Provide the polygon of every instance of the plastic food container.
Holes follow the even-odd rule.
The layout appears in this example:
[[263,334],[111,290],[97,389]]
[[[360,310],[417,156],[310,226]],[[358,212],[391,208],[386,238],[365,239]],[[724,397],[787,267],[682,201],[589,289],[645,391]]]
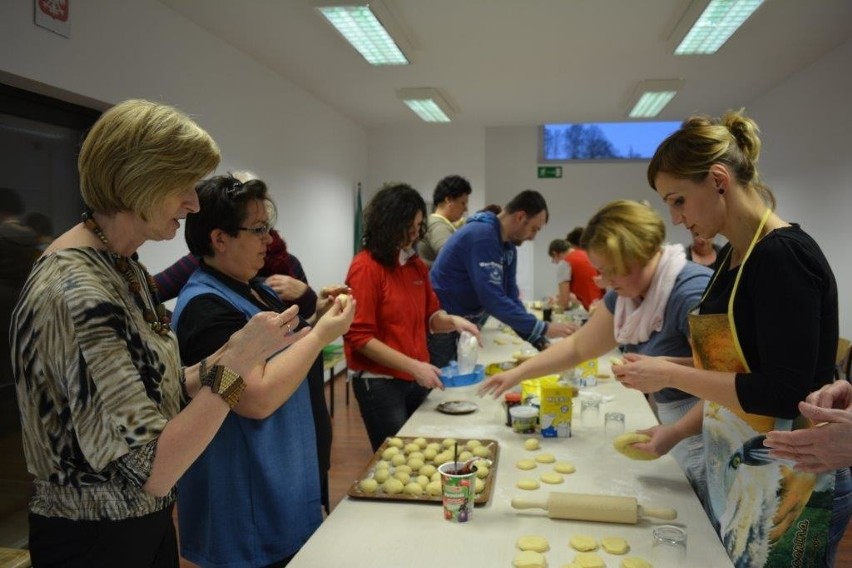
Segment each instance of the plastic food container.
[[528,405],[520,405],[509,408],[509,410],[512,421],[512,427],[514,432],[524,434],[535,433],[539,414],[539,409]]
[[453,361],[450,365],[441,369],[441,379],[445,387],[451,388],[467,386],[479,383],[484,379],[485,373],[484,365],[476,364],[472,373],[459,374],[457,364]]

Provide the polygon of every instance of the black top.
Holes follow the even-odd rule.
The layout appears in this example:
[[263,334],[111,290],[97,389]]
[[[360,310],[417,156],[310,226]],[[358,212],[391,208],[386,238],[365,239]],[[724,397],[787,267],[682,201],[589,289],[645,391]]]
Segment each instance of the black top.
[[[799,413],[797,406],[809,393],[832,381],[839,330],[837,285],[829,264],[816,242],[797,225],[774,230],[757,243],[744,267],[734,304],[734,320],[742,350],[752,372],[736,374],[736,390],[740,404],[747,413],[794,419]],[[720,252],[719,274],[701,308],[701,314],[726,313],[738,267],[730,268],[729,243]]]
[[[232,335],[246,325],[246,316],[226,300],[213,294],[204,294],[196,297],[187,304],[180,319],[177,331],[181,357],[185,365],[192,365],[219,349]],[[318,355],[307,375],[316,434],[320,470],[323,479],[330,466],[330,458],[332,430],[324,393],[324,376],[322,355]],[[232,278],[207,265],[202,261],[199,268],[222,282],[263,310],[280,312],[290,307],[291,303],[282,302],[276,295],[269,293],[261,287],[262,278],[254,278],[248,285]],[[252,288],[265,302],[261,304],[251,293]],[[308,324],[302,319],[295,331],[303,328]],[[300,314],[302,318],[308,317],[312,314]]]

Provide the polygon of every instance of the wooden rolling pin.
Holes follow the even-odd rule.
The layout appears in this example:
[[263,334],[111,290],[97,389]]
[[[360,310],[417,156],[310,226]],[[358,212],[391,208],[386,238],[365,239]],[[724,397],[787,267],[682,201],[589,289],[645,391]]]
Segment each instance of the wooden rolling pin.
[[636,498],[631,497],[551,492],[546,502],[516,498],[512,500],[511,504],[514,509],[524,509],[539,508],[547,511],[550,518],[635,524],[640,517],[650,517],[672,521],[677,518],[677,512],[673,509],[650,508],[639,505]]

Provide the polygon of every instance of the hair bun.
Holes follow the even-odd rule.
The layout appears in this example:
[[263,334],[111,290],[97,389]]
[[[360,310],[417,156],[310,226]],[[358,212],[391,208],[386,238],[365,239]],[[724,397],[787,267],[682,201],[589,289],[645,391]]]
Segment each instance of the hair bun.
[[738,111],[729,111],[722,117],[721,122],[731,133],[744,156],[754,163],[758,160],[761,147],[761,142],[758,134],[759,130],[757,124],[751,119],[745,116],[742,109]]

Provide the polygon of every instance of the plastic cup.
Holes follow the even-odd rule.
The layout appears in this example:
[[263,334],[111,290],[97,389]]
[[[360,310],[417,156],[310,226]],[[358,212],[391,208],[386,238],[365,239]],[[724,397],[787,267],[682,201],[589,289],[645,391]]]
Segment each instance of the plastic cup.
[[580,400],[581,408],[581,422],[584,427],[593,427],[598,425],[600,421],[600,408],[601,400],[594,398],[584,398]]
[[514,406],[509,409],[513,431],[522,434],[536,433],[536,426],[539,415],[539,408],[531,405],[520,405]]
[[441,474],[442,484],[442,493],[443,513],[445,520],[453,522],[464,523],[471,519],[474,507],[475,493],[475,467],[470,473],[462,474],[455,473],[465,464],[462,462],[448,462],[439,466],[438,470]]
[[652,529],[652,557],[654,565],[663,568],[670,566],[673,567],[680,567],[685,565],[687,546],[687,534],[686,529],[672,525],[660,525]]
[[605,433],[608,438],[614,438],[624,433],[625,429],[625,415],[620,412],[607,412],[604,417],[604,425]]

